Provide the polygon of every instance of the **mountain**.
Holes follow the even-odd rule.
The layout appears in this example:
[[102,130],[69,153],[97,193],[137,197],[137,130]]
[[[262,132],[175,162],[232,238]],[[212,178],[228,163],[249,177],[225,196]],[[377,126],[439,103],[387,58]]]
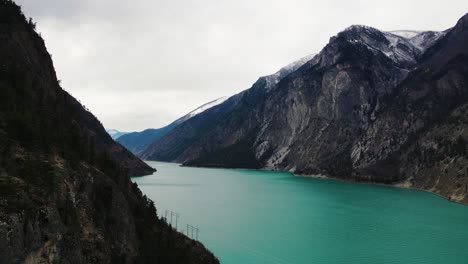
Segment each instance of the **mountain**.
[[[170,135],[163,137],[159,140],[154,142],[150,145],[142,152],[137,155],[143,159],[149,159],[165,161],[181,161],[177,157],[181,155],[196,139],[201,137],[205,133],[211,131],[218,122],[222,121],[226,114],[231,112],[238,103],[239,99],[241,99],[246,91],[244,91],[227,99],[223,99],[222,103],[212,107],[194,116],[182,124],[179,125],[174,133],[169,133]],[[275,73],[267,76],[262,77],[252,86],[251,90],[259,96],[263,96],[268,93],[271,88],[276,85],[279,81],[290,73],[296,70],[309,60],[315,56],[315,53],[302,58],[282,68]],[[191,112],[196,112],[196,110]]]
[[115,140],[124,135],[130,133],[128,132],[122,132],[118,130],[114,129],[106,129],[106,131],[112,138],[113,139]]
[[201,106],[190,112],[186,115],[180,118],[173,123],[175,123],[180,124],[197,115],[207,110],[208,109],[220,104],[226,101],[227,97],[222,97],[215,100],[209,102]]
[[200,244],[177,232],[156,216],[155,204],[144,196],[135,184],[130,181],[129,176],[149,174],[155,171],[111,139],[99,121],[76,100],[61,88],[57,80],[53,64],[43,40],[35,31],[35,25],[31,20],[27,21],[20,9],[13,1],[0,0],[0,103],[0,263],[16,263],[218,263],[215,257]]
[[454,27],[443,32],[387,32],[365,26],[352,26],[332,37],[322,51],[300,67],[284,75],[271,85],[263,76],[249,89],[180,125],[146,150],[140,157],[147,159],[178,162],[190,166],[266,169],[288,171],[302,175],[320,175],[354,181],[362,181],[395,184],[432,191],[453,200],[468,203],[468,163],[466,153],[467,128],[466,115],[468,85],[467,76],[467,45],[468,19],[465,15]]
[[383,177],[392,181],[398,180],[407,186],[428,190],[444,196],[451,200],[468,202],[468,157],[467,153],[468,101],[468,26],[468,15],[464,15],[454,27],[446,31],[446,35],[429,48],[422,56],[418,65],[398,87],[398,89],[376,114],[376,120],[372,124],[353,146],[351,156],[353,167],[355,171],[370,178]]
[[217,105],[225,101],[227,98],[223,97],[209,102],[197,108],[186,115],[180,118],[168,125],[164,127],[157,129],[147,129],[143,131],[139,132],[128,133],[125,135],[117,138],[117,143],[118,142],[133,153],[138,154],[145,150],[149,145],[157,141],[161,138],[168,133],[178,125],[186,121],[194,116],[203,112],[208,109]]

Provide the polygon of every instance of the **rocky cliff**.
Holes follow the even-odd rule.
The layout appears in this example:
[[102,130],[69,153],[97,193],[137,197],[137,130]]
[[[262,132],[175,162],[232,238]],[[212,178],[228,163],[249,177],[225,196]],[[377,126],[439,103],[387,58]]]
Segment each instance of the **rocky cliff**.
[[[211,139],[222,142],[224,134],[222,130],[224,123],[229,117],[240,118],[249,111],[248,105],[252,106],[260,100],[268,95],[273,87],[282,79],[302,66],[308,61],[315,57],[316,53],[304,57],[282,68],[272,75],[262,77],[249,89],[231,97],[222,103],[208,109],[201,113],[194,116],[185,122],[175,127],[171,133],[150,145],[146,150],[138,155],[143,159],[151,159],[165,161],[173,161],[182,162],[202,154],[205,150],[204,147],[208,147],[212,144]],[[238,156],[232,156],[231,161],[237,160],[231,164],[223,164],[227,167],[253,167],[249,162],[249,157]],[[209,138],[212,134],[215,138]]]
[[128,175],[142,175],[152,173],[153,169],[114,142],[96,118],[60,87],[56,77],[52,61],[41,38],[35,31],[34,22],[26,20],[19,7],[13,1],[1,0],[0,7],[0,263],[218,263],[215,257],[200,244],[178,233],[156,216],[156,208],[129,179]]
[[146,158],[174,161],[194,166],[261,168],[275,170],[284,170],[306,175],[323,175],[351,180],[397,184],[429,190],[458,201],[468,202],[466,146],[466,93],[468,89],[466,68],[467,24],[465,15],[454,27],[443,32],[386,32],[366,26],[351,26],[333,37],[322,51],[303,65],[278,79],[277,83],[267,88],[265,79],[261,78],[249,89],[214,109],[176,128],[156,144]]

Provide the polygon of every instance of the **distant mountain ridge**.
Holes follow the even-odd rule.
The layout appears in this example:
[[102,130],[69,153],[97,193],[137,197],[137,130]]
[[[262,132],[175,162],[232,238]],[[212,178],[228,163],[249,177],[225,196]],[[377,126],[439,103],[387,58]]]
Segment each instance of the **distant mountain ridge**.
[[322,51],[295,70],[284,75],[271,85],[265,77],[260,78],[251,88],[233,97],[178,126],[160,140],[141,153],[140,157],[146,159],[178,162],[188,166],[195,166],[281,170],[306,175],[321,175],[356,181],[365,181],[395,184],[432,191],[453,200],[468,203],[467,119],[468,71],[467,49],[468,45],[468,16],[464,15],[454,27],[442,32],[427,31],[423,32],[408,31],[388,32],[365,26],[352,26],[332,37]]
[[169,132],[178,125],[203,112],[210,108],[222,103],[228,98],[226,97],[222,97],[215,100],[209,102],[197,108],[166,126],[161,128],[155,129],[147,129],[143,131],[139,132],[135,132],[127,133],[116,138],[116,141],[129,150],[133,153],[137,155],[144,151],[148,146],[157,141]]
[[184,122],[190,118],[203,112],[210,108],[222,103],[226,100],[227,100],[227,97],[222,97],[215,100],[209,102],[201,106],[190,112],[186,115],[179,119],[174,122],[177,122],[179,124],[183,122]]
[[[164,137],[157,141],[152,142],[145,150],[137,154],[141,159],[153,159],[165,161],[172,161],[184,151],[188,144],[189,144],[203,133],[212,129],[211,125],[215,124],[235,107],[240,99],[244,96],[244,93],[250,91],[247,90],[223,100],[219,104],[208,109],[190,119],[190,122],[186,122],[177,127],[177,132],[178,136],[174,137],[175,140],[169,144],[166,142],[166,138]],[[251,88],[258,96],[262,96],[270,92],[270,89],[285,77],[302,66],[308,61],[313,58],[317,54],[310,54],[283,67],[273,74],[261,77],[257,81]],[[160,140],[164,142],[164,145],[168,145],[168,148],[163,151],[156,153],[156,151],[160,146],[159,144]],[[172,137],[167,139],[170,141]]]
[[[158,129],[149,129],[139,132],[130,133],[117,139],[117,141],[133,153],[144,159],[148,157],[152,151],[150,146],[158,144],[156,143],[173,129],[179,125],[192,118],[216,106],[224,103],[229,97],[222,97],[209,102],[199,107],[165,127]],[[312,58],[317,54],[311,54],[289,64],[279,70],[274,74],[262,77],[265,82],[265,86],[264,88],[266,91],[275,85],[283,78],[290,73],[294,71]]]
[[131,133],[129,132],[122,132],[118,130],[114,129],[106,129],[106,132],[115,140],[120,137],[126,134]]

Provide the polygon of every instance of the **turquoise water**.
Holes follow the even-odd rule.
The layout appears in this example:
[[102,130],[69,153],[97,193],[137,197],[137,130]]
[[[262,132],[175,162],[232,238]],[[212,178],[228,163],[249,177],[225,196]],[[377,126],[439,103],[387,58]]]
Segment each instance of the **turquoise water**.
[[166,209],[179,213],[178,229],[185,232],[187,223],[200,228],[199,240],[225,264],[268,263],[295,263],[332,264],[365,263],[380,264],[407,263],[468,264],[468,207],[450,202],[425,192],[370,185],[344,183],[332,180],[298,178],[286,173],[239,170],[211,169],[180,167],[176,164],[153,162],[147,162],[159,170],[153,175],[134,179],[146,195],[155,201],[159,215],[164,215]]

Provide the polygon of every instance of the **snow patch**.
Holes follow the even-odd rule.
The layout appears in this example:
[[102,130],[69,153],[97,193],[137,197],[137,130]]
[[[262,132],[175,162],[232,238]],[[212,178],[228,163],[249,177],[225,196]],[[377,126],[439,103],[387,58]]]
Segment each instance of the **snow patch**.
[[369,26],[356,24],[357,25],[352,25],[343,30],[342,32],[356,30],[378,30],[374,28]]
[[106,131],[114,140],[124,135],[130,133],[128,132],[123,132],[116,129],[106,129]]
[[109,135],[113,136],[121,132],[115,129],[109,129],[107,130],[106,130]]
[[420,34],[410,39],[410,42],[416,47],[423,52],[428,48],[431,46],[438,40],[446,34],[445,32],[437,32],[429,31],[427,32],[423,32]]
[[[350,43],[357,43],[365,45],[374,53],[381,52],[389,58],[398,63],[403,63],[407,65],[411,65],[415,63],[418,56],[424,52],[428,47],[432,46],[435,41],[445,34],[441,32],[408,30],[382,31],[371,27],[358,25],[354,25],[347,28],[339,34],[344,34]],[[383,36],[387,39],[388,43],[382,42],[379,36]]]
[[401,37],[408,41],[410,44],[421,52],[423,52],[440,38],[446,34],[444,32],[432,31],[424,31],[404,30],[400,30],[398,31],[390,31],[385,33],[389,34],[393,34],[392,35]]
[[423,31],[407,30],[397,30],[393,31],[391,31],[387,32],[407,39],[410,39],[422,33],[423,33]]
[[317,54],[314,53],[306,56],[289,64],[285,66],[275,73],[271,75],[265,76],[265,79],[267,83],[266,88],[268,90],[269,90],[275,85],[278,83],[285,77],[298,69],[306,63],[314,58]]
[[187,114],[187,117],[190,118],[203,112],[211,108],[224,102],[229,98],[227,97],[222,97],[207,103],[199,107]]
[[412,44],[407,38],[387,32],[383,32],[384,36],[390,43],[387,49],[381,51],[386,55],[386,56],[396,61],[401,62],[407,62],[412,63],[416,62],[416,57],[420,52],[419,48]]

